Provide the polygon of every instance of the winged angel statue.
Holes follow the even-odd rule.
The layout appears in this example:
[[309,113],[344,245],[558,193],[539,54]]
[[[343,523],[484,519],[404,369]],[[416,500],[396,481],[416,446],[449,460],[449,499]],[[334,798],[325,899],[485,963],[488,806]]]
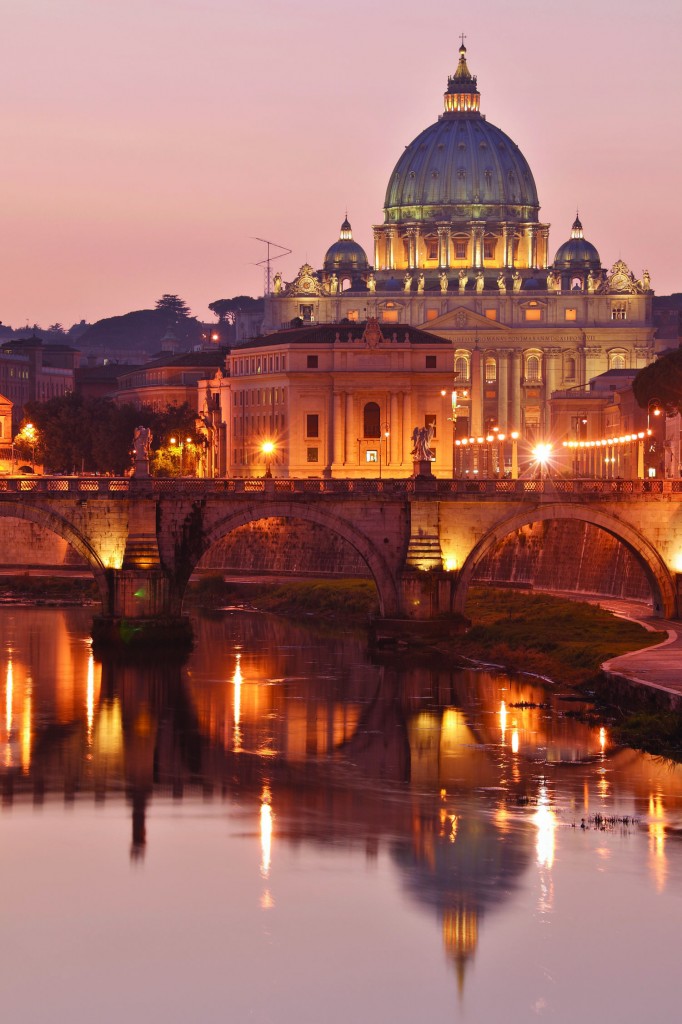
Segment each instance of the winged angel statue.
[[435,452],[431,449],[430,444],[434,434],[434,428],[432,424],[421,428],[415,427],[412,433],[413,448],[411,453],[415,461],[429,461],[435,458]]

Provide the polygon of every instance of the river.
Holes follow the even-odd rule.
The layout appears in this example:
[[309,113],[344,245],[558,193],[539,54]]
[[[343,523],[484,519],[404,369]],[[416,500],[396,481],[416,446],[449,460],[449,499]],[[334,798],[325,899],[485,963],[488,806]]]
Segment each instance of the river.
[[575,714],[582,707],[532,680],[492,671],[461,670],[414,655],[374,664],[360,634],[337,635],[256,613],[236,612],[196,619],[197,646],[184,666],[156,657],[149,665],[103,664],[92,657],[87,609],[0,608],[0,764],[1,768],[0,873],[3,1014],[23,1024],[63,1021],[256,1022],[260,1024],[336,1024],[382,1022],[633,1022],[676,1019],[679,921],[682,909],[682,768],[612,745],[608,730]]

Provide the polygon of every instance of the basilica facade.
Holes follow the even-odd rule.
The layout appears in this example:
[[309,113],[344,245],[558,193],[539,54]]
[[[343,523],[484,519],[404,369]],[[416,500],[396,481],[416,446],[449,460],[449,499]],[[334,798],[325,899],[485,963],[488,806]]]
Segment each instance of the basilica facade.
[[[651,284],[646,270],[638,278],[622,260],[607,270],[577,215],[568,238],[552,253],[548,224],[541,222],[538,194],[531,169],[517,145],[482,115],[476,77],[468,69],[466,47],[460,46],[457,69],[447,82],[442,115],[407,146],[394,167],[386,192],[383,223],[375,226],[372,260],[355,240],[347,217],[318,270],[306,263],[289,283],[276,273],[272,294],[266,296],[263,332],[275,352],[278,331],[339,324],[359,339],[365,337],[365,324],[376,322],[387,340],[408,326],[449,342],[447,386],[451,399],[451,438],[516,431],[528,441],[547,436],[551,429],[549,399],[553,392],[585,389],[591,379],[610,370],[634,370],[651,362],[655,355]],[[399,409],[390,399],[379,415],[394,437],[406,437],[415,424],[389,422]],[[333,395],[340,390],[332,372],[328,377],[329,437],[335,436],[334,409],[348,406]]]

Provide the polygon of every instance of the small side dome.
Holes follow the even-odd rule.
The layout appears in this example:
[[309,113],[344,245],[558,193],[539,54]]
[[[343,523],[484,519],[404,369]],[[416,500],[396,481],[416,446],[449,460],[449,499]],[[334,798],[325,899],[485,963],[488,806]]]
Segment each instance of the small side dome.
[[542,286],[536,278],[532,277],[527,277],[523,282],[523,289],[525,290],[534,291],[541,290]]
[[595,246],[585,239],[581,222],[577,215],[573,224],[570,239],[561,245],[556,253],[553,266],[555,270],[566,272],[588,270],[601,270],[601,262],[599,254]]
[[351,273],[355,276],[359,273],[365,271],[369,268],[368,258],[363,248],[353,240],[351,226],[346,216],[341,226],[339,240],[331,245],[327,251],[324,260],[323,269],[328,273]]

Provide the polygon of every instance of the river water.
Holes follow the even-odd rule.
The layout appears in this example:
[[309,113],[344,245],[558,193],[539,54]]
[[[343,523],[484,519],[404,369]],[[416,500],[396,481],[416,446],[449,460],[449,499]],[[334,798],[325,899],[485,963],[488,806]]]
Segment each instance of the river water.
[[682,769],[612,745],[607,730],[577,719],[576,705],[528,680],[490,671],[457,670],[416,657],[373,664],[359,635],[339,637],[256,613],[238,612],[196,620],[197,648],[183,667],[159,658],[146,667],[97,662],[91,655],[87,609],[0,608],[0,764],[2,795],[0,826],[1,985],[3,1017],[20,1022],[221,1021],[296,1024],[388,1022],[662,1021],[676,1019],[682,882]]

